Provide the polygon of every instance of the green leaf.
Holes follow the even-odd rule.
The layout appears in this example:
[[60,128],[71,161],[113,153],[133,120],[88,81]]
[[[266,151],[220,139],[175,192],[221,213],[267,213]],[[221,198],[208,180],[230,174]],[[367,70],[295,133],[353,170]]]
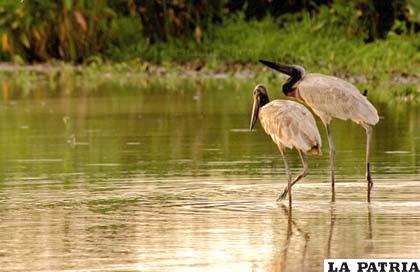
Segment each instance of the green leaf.
[[30,47],[30,43],[28,38],[25,34],[21,34],[20,36],[20,40],[25,47],[28,48]]
[[64,0],[64,6],[66,10],[71,10],[72,6],[73,2],[72,4],[72,0]]
[[13,21],[11,25],[12,29],[14,29],[18,28],[19,24],[19,21],[14,21],[14,23]]
[[12,60],[13,58],[13,62],[18,63],[16,64],[23,65],[25,63],[24,58],[23,60],[22,56],[15,54],[17,55],[13,55]]

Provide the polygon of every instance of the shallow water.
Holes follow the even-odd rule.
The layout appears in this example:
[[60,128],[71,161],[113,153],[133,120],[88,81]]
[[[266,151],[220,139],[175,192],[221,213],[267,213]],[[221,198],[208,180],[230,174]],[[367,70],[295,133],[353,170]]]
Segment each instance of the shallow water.
[[[275,146],[259,127],[253,132],[248,131],[252,87],[228,89],[199,84],[169,92],[151,88],[106,86],[95,92],[40,89],[27,93],[17,90],[4,90],[0,110],[0,270],[5,271],[321,271],[323,258],[418,258],[420,254],[420,107],[414,104],[394,103],[374,103],[382,117],[374,131],[372,151],[372,171],[374,179],[373,202],[369,205],[365,202],[364,159],[365,136],[363,129],[349,122],[335,121],[333,128],[337,151],[337,202],[331,205],[328,172],[328,152],[324,130],[319,126],[324,141],[323,156],[309,159],[310,175],[293,187],[294,202],[292,212],[283,203],[274,201],[286,182],[282,161]],[[293,172],[297,174],[301,166],[295,151],[289,151],[287,155]],[[271,91],[273,97],[280,96],[280,91]]]

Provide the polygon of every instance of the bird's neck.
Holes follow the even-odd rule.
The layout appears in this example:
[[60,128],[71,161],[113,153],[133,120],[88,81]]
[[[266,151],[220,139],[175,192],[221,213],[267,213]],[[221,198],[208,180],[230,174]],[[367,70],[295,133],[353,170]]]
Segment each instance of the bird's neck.
[[294,96],[293,92],[294,93],[296,88],[296,84],[302,77],[302,75],[301,74],[297,74],[288,78],[288,80],[283,85],[282,90],[283,88],[283,93],[288,96]]
[[270,102],[269,99],[270,98],[266,95],[260,95],[259,100],[260,108],[264,106],[265,105]]

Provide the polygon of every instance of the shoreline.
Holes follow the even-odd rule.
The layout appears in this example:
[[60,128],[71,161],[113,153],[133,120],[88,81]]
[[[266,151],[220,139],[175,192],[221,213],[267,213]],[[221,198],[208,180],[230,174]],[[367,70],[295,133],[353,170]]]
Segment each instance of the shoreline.
[[[123,75],[128,78],[140,76],[155,77],[176,77],[182,79],[225,79],[229,78],[238,79],[249,79],[254,78],[269,77],[275,74],[270,69],[259,64],[247,63],[236,63],[208,64],[199,61],[184,63],[177,63],[173,62],[160,64],[156,64],[148,62],[133,61],[135,62],[111,63],[94,63],[87,65],[75,65],[61,62],[53,63],[46,63],[27,65],[22,65],[6,62],[0,62],[0,73],[11,74],[32,73],[42,75],[65,72],[72,73],[82,77],[87,73],[106,78],[110,78]],[[420,84],[420,73],[406,74],[407,73],[393,74],[387,74],[386,78],[376,78],[376,75],[354,75],[347,72],[337,71],[333,75],[357,84],[357,83],[364,84],[379,81],[394,84]]]

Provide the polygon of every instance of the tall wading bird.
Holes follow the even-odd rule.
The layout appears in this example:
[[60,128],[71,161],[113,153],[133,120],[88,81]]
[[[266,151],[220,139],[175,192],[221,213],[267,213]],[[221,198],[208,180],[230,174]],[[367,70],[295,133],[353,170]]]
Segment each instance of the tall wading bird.
[[336,77],[314,73],[305,73],[304,68],[296,65],[287,65],[268,61],[260,60],[260,62],[269,67],[286,75],[290,76],[284,84],[282,88],[285,95],[296,98],[311,107],[315,114],[319,116],[326,129],[328,138],[330,155],[330,165],[332,189],[332,201],[335,201],[335,184],[334,171],[335,151],[330,124],[332,118],[336,118],[344,120],[350,119],[364,128],[367,136],[366,145],[366,168],[367,190],[367,201],[370,202],[373,183],[370,171],[370,161],[369,161],[372,126],[378,123],[379,119],[377,111],[373,105],[360,93],[356,87],[348,82]]
[[[284,199],[288,195],[290,207],[292,202],[291,187],[298,181],[308,174],[308,166],[304,154],[311,155],[321,155],[321,137],[312,114],[307,108],[300,104],[289,100],[273,100],[270,103],[266,88],[261,85],[257,85],[253,92],[254,100],[250,126],[251,131],[259,117],[261,125],[267,134],[269,134],[278,147],[283,159],[287,176],[288,176],[288,183],[284,190],[283,194],[279,195],[277,200]],[[296,148],[302,161],[303,167],[303,172],[292,181],[292,176],[285,155],[285,147],[290,148]]]

